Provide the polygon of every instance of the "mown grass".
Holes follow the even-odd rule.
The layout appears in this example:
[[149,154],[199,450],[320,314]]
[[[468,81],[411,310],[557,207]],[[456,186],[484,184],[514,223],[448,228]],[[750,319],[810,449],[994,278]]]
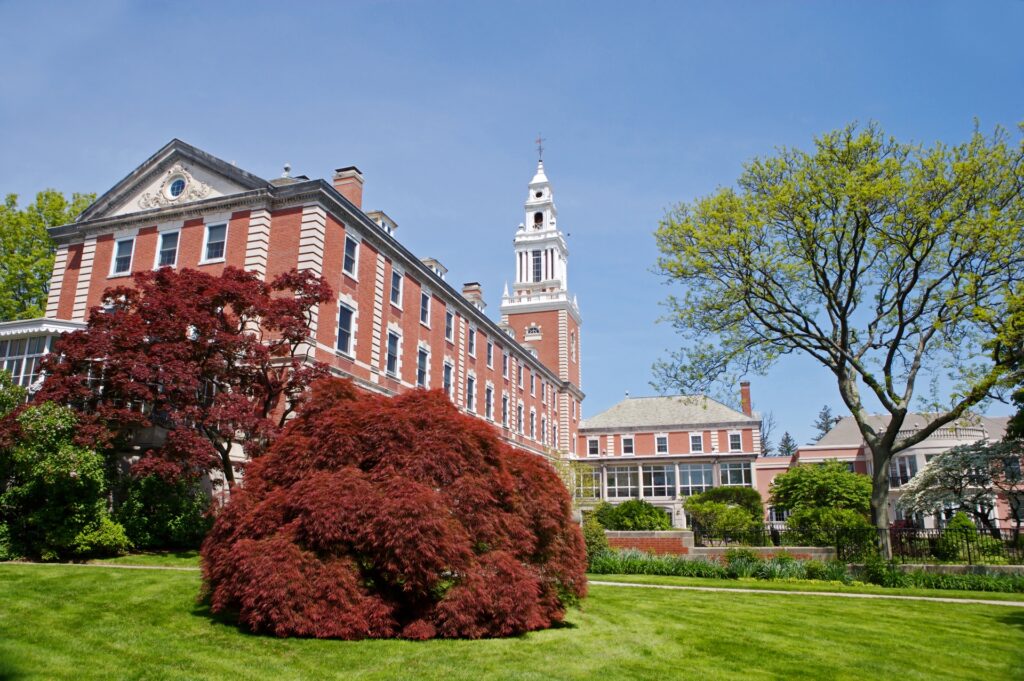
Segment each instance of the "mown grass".
[[1024,609],[980,605],[632,589],[594,585],[582,609],[570,612],[567,626],[512,639],[475,641],[344,641],[284,640],[250,635],[214,618],[196,601],[199,573],[0,564],[0,679],[475,679],[889,679],[1024,679]]
[[110,564],[175,567],[199,567],[200,561],[199,552],[195,550],[170,551],[143,553],[137,553],[111,558],[97,559],[88,562],[98,564]]
[[693,586],[729,589],[752,589],[761,590],[850,593],[884,595],[917,596],[935,598],[973,599],[1024,602],[1024,593],[947,590],[920,588],[888,588],[872,584],[859,583],[849,584],[833,581],[801,580],[763,580],[752,578],[726,579],[626,574],[591,574],[587,577],[592,580],[611,582],[676,586]]

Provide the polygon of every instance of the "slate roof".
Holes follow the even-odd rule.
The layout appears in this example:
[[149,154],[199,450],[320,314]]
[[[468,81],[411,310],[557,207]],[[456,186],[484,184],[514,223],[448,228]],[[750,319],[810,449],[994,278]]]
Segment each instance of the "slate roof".
[[756,417],[750,417],[715,400],[702,395],[692,396],[679,395],[675,396],[633,397],[625,399],[607,410],[585,420],[581,423],[580,430],[621,430],[675,426],[683,426],[739,422],[754,423],[761,421]]
[[[864,442],[855,420],[851,415],[843,418],[824,436],[814,444],[818,446],[831,446],[835,447],[852,446],[858,446]],[[1003,438],[1009,417],[968,416],[959,420],[956,425],[980,427],[984,429],[989,440],[997,440]],[[904,422],[904,428],[909,430],[926,424],[934,418],[934,414],[916,413],[909,413]],[[887,415],[869,415],[868,422],[875,430],[885,427],[891,417]]]

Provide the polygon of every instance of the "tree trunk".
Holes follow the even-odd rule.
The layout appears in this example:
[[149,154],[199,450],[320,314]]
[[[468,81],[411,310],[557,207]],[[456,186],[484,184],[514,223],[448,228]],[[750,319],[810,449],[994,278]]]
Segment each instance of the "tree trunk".
[[222,462],[222,469],[227,487],[229,491],[234,487],[236,483],[233,470],[233,466],[230,457],[230,443],[225,449],[218,447]]
[[892,558],[892,550],[889,531],[890,521],[888,500],[889,494],[889,466],[891,455],[887,448],[880,446],[872,451],[873,472],[872,479],[871,508],[872,521],[877,531],[877,540],[882,556],[887,559]]

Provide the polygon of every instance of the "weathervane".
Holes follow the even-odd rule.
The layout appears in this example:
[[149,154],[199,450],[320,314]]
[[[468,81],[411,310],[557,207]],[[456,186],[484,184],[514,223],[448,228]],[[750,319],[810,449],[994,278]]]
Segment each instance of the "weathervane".
[[540,161],[543,157],[543,142],[546,140],[538,132],[538,137],[535,141],[537,145],[538,151],[538,155]]

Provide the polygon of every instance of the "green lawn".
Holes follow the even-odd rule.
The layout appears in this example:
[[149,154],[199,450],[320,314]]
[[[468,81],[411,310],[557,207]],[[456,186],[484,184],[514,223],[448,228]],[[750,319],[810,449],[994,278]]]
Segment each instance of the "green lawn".
[[568,626],[508,640],[411,642],[283,640],[250,635],[212,618],[195,602],[199,573],[0,564],[0,679],[443,679],[856,679],[1024,679],[1024,609],[994,606],[751,594],[704,593],[594,586],[582,609],[570,613]]
[[677,586],[688,586],[785,591],[830,592],[929,597],[938,598],[976,599],[997,601],[1024,601],[1024,593],[1013,593],[915,588],[887,588],[871,584],[860,583],[852,585],[846,585],[840,582],[830,582],[811,580],[761,580],[752,578],[744,579],[693,578],[689,577],[624,574],[589,574],[589,579],[598,581]]
[[188,551],[170,551],[147,553],[139,553],[111,558],[98,559],[89,562],[99,564],[111,564],[157,566],[182,567],[199,567],[199,552],[195,550]]

